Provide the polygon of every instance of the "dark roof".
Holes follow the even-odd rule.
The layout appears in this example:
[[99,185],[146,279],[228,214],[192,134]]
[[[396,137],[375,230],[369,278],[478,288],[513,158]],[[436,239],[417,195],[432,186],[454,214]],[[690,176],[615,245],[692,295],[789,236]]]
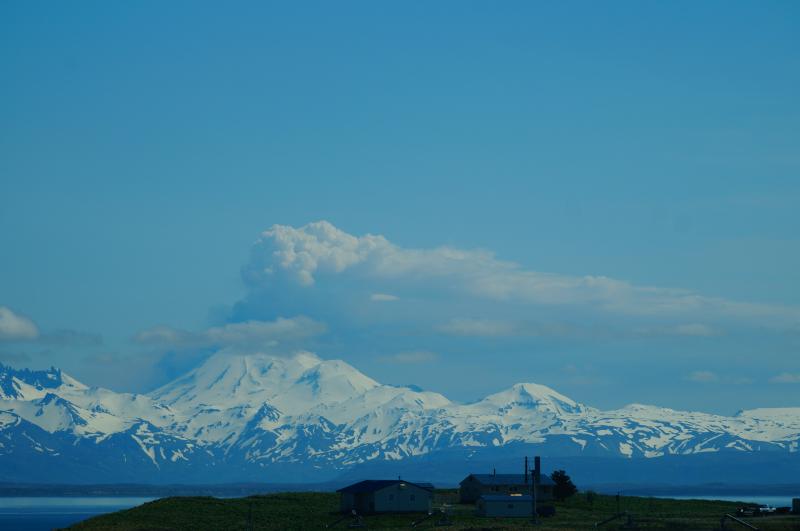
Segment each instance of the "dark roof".
[[[472,477],[484,485],[522,485],[526,484],[524,474],[471,474],[467,479],[471,476]],[[554,485],[554,483],[550,477],[541,473],[539,485]]]
[[344,493],[355,493],[353,494],[374,492],[390,486],[402,483],[418,487],[423,489],[432,491],[434,488],[431,483],[415,483],[403,480],[394,479],[396,480],[364,480],[337,490],[337,492]]
[[488,502],[532,502],[532,497],[529,495],[514,496],[508,495],[482,495],[481,499]]

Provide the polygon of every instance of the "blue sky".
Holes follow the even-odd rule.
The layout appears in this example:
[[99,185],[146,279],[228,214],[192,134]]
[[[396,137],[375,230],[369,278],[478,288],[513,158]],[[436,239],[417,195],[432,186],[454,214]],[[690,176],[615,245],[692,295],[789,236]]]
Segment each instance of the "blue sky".
[[[125,390],[147,390],[202,359],[237,322],[264,321],[267,334],[283,332],[278,317],[309,332],[280,338],[286,345],[345,359],[376,379],[390,383],[414,383],[466,401],[523,380],[540,382],[601,408],[641,402],[730,413],[741,407],[800,405],[800,101],[800,9],[794,2],[593,2],[285,3],[3,3],[0,8],[0,307],[7,309],[0,358],[17,366],[60,366],[89,383]],[[383,256],[368,253],[343,270],[321,268],[310,286],[279,267],[269,280],[243,279],[241,271],[266,264],[250,254],[260,234],[276,224],[294,228],[282,250],[293,249],[320,219],[332,224],[320,241],[339,252],[347,236],[382,235],[398,257],[424,257],[414,275],[388,274]],[[584,285],[547,300],[535,293],[521,301],[475,292],[475,274],[514,286],[535,272],[569,283],[587,277],[614,279],[629,304]],[[672,289],[702,297],[702,310],[649,311],[675,295]],[[436,276],[424,268],[442,257],[442,247],[465,254],[462,261],[444,260]],[[642,287],[656,287],[658,301],[643,297]],[[277,245],[266,237],[255,251]]]

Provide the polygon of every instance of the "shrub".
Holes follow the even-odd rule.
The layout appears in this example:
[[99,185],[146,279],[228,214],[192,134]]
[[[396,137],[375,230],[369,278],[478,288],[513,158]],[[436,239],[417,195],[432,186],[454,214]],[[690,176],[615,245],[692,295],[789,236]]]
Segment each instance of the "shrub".
[[573,495],[577,492],[577,488],[564,470],[556,470],[551,475],[551,479],[554,481],[555,485],[553,493],[556,500],[563,500]]

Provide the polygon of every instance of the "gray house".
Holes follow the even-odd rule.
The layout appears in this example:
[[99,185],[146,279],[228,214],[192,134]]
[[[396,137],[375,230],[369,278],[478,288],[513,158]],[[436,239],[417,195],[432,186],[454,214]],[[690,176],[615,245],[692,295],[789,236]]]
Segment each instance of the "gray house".
[[492,495],[488,494],[480,497],[477,501],[476,505],[477,515],[487,517],[531,517],[533,512],[532,509],[532,497],[529,495]]
[[365,480],[338,490],[341,496],[341,512],[355,511],[360,514],[387,512],[428,512],[431,508],[433,497],[433,485],[429,483],[415,483],[399,480]]
[[[459,483],[460,503],[476,503],[481,496],[488,495],[495,495],[530,494],[530,484],[533,474],[471,474]],[[537,494],[537,502],[543,502],[552,500],[554,483],[547,475],[539,475]]]

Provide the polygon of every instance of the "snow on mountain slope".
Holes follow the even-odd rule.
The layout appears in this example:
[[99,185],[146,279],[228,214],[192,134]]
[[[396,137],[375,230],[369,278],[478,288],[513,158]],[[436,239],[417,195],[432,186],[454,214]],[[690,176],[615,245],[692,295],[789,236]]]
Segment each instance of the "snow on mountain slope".
[[358,394],[339,402],[324,402],[316,405],[310,410],[314,413],[325,417],[336,423],[346,423],[355,421],[374,414],[378,410],[385,412],[390,411],[420,411],[443,408],[451,404],[444,396],[437,393],[413,390],[408,388],[383,385],[376,385]]
[[0,400],[32,400],[42,398],[49,392],[58,391],[64,392],[70,390],[80,391],[87,387],[56,368],[40,371],[33,371],[25,369],[17,370],[0,364]]
[[533,411],[555,415],[572,414],[579,414],[585,412],[586,407],[543,385],[531,383],[519,383],[506,390],[488,396],[482,400],[467,407],[475,411],[505,415],[525,414]]
[[790,429],[796,430],[800,429],[800,406],[793,408],[762,408],[749,410],[745,410],[738,412],[735,418],[762,420],[770,421]]
[[[181,433],[207,442],[232,443],[248,425],[260,409],[267,405],[272,411],[269,422],[274,425],[282,418],[306,413],[317,407],[330,413],[337,423],[346,421],[353,415],[345,408],[337,408],[336,405],[358,397],[380,385],[341,360],[324,361],[309,352],[300,352],[288,358],[266,354],[237,355],[230,352],[220,352],[196,369],[151,394],[152,399],[165,403],[172,410],[178,412],[174,429]],[[266,428],[263,420],[257,425]]]
[[146,396],[87,387],[57,369],[42,371],[15,370],[0,365],[0,455],[71,459],[78,467],[93,447],[104,471],[126,466],[137,479],[152,473],[179,477],[183,474],[211,474],[216,480],[223,470],[234,478],[250,477],[251,470],[281,466],[306,466],[344,469],[360,463],[395,460],[465,449],[476,451],[520,443],[542,445],[550,455],[579,455],[656,458],[660,456],[725,452],[797,452],[800,439],[800,407],[747,410],[731,417],[634,404],[612,411],[602,411],[580,404],[548,387],[532,383],[521,383],[471,404],[457,404],[436,393],[378,383],[341,360],[323,360],[307,351],[288,356],[220,351],[197,368]]
[[379,386],[378,383],[359,372],[351,366],[340,360],[331,360],[321,362],[304,372],[298,379],[291,383],[280,395],[273,398],[273,402],[283,411],[290,414],[297,414],[317,406],[332,406],[363,395],[367,392]]
[[0,385],[3,394],[0,400],[0,409],[11,412],[48,432],[67,431],[82,436],[101,436],[124,430],[137,418],[137,412],[143,417],[156,417],[160,408],[142,395],[117,394],[107,390],[87,387],[70,376],[57,369],[41,371],[16,370],[0,365]]
[[[162,402],[176,413],[173,428],[176,432],[207,442],[231,444],[247,429],[251,440],[258,434],[252,430],[262,429],[266,438],[274,437],[271,431],[285,424],[297,423],[296,417],[305,415],[307,419],[313,417],[338,425],[351,423],[382,406],[397,409],[420,410],[441,407],[450,402],[439,394],[381,385],[343,361],[337,360],[323,360],[307,352],[301,352],[289,357],[274,356],[266,353],[241,355],[230,352],[220,352],[195,370],[150,394],[153,400]],[[253,425],[251,420],[266,406],[271,414]]]
[[174,381],[151,393],[153,399],[167,405],[185,409],[190,407],[211,406],[222,409],[266,400],[286,390],[307,371],[320,364],[322,360],[311,353],[301,352],[290,358],[265,355],[236,355],[227,351],[220,351],[200,366]]
[[74,391],[70,388],[57,391],[59,396],[84,409],[98,414],[103,413],[120,419],[144,420],[160,427],[165,427],[174,421],[175,413],[167,406],[155,401],[146,395],[127,393],[118,393],[102,388],[85,388],[80,391]]

